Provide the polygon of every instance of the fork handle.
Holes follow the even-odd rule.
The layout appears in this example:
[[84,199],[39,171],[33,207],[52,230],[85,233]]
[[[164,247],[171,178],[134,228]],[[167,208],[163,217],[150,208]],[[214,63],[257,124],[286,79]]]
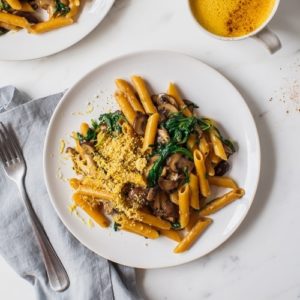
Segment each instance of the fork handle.
[[49,240],[47,235],[35,212],[29,199],[23,181],[22,184],[18,184],[19,189],[27,210],[30,217],[31,223],[41,250],[43,259],[48,277],[49,283],[51,288],[55,291],[60,292],[66,289],[70,284],[68,276],[65,269],[55,251]]

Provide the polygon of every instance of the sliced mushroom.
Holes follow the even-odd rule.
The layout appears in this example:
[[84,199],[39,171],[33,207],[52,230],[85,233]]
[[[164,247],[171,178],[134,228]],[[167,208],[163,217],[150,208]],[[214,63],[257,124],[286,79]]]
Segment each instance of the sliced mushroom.
[[75,149],[71,147],[67,147],[65,151],[66,153],[71,155],[74,156],[78,154],[78,153]]
[[133,127],[135,131],[138,135],[144,135],[147,123],[147,115],[142,113],[138,111],[136,114],[133,124]]
[[186,158],[180,154],[179,153],[175,153],[168,158],[167,163],[167,164],[169,167],[173,172],[177,172],[186,170],[189,174],[193,169],[194,167],[194,163]]
[[164,191],[171,191],[175,189],[179,186],[179,182],[177,180],[175,181],[168,179],[166,179],[162,177],[161,176],[158,180],[158,184],[160,188]]
[[166,192],[160,191],[156,198],[155,199],[152,204],[152,208],[153,214],[159,217],[161,217],[170,221],[173,222],[178,218],[178,210],[176,206],[169,199],[169,197]]
[[192,112],[194,111],[194,108],[198,108],[199,107],[192,102],[192,101],[185,99],[183,99],[184,102],[188,109]]
[[130,183],[126,183],[123,187],[121,192],[127,203],[131,207],[135,205],[142,207],[146,204],[146,201],[148,193],[148,190],[149,189],[138,186],[133,185],[135,184]]
[[194,128],[194,131],[198,134],[198,138],[202,138],[201,137],[203,133],[203,132],[200,126],[196,124]]
[[149,173],[149,172],[151,169],[154,163],[159,157],[159,155],[155,155],[151,157],[146,168],[145,169],[144,173],[147,178]]
[[29,12],[21,11],[16,11],[12,14],[18,15],[16,16],[24,17],[29,23],[34,24],[38,23],[40,22],[38,18],[36,16]]
[[149,201],[153,201],[157,195],[159,190],[157,187],[153,187],[155,188],[150,188],[147,195],[146,199]]
[[93,147],[90,143],[86,142],[84,142],[80,144],[81,147],[84,153],[84,154],[88,154],[91,155],[95,153],[95,151]]
[[215,169],[215,176],[223,176],[230,168],[230,166],[228,162],[224,160],[222,161],[216,165],[214,169]]
[[159,143],[164,144],[169,142],[170,141],[170,137],[166,129],[164,128],[160,128],[162,129],[158,129],[157,134],[158,134],[157,141]]
[[174,97],[165,93],[161,93],[157,95],[153,95],[152,98],[153,102],[158,106],[168,103],[172,105],[176,108],[178,109],[178,105]]

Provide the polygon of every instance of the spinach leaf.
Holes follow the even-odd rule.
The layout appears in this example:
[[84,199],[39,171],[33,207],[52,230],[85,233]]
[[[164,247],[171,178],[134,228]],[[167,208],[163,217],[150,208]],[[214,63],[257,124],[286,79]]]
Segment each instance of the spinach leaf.
[[195,128],[195,126],[199,126],[203,132],[204,131],[205,131],[212,127],[210,123],[209,123],[208,119],[200,118],[198,118],[194,116],[189,117],[185,116],[182,112],[178,112],[171,115],[162,125],[168,132],[170,136],[172,142],[180,144],[182,144],[186,143],[191,133]]
[[150,187],[154,187],[156,185],[159,178],[162,172],[163,167],[166,160],[169,156],[175,153],[179,153],[183,155],[192,160],[193,158],[192,153],[187,149],[176,144],[172,142],[171,142],[167,144],[158,145],[160,146],[153,152],[153,155],[158,154],[159,158],[155,161],[152,167],[149,172],[148,177],[148,183]]
[[[11,8],[9,4],[5,1],[4,0],[0,0],[0,10],[8,11],[12,9]],[[1,29],[2,31],[2,28]]]
[[58,13],[60,15],[65,15],[70,12],[70,10],[69,6],[66,5],[59,0],[55,0],[56,6],[55,14],[56,13]]
[[117,111],[113,113],[107,113],[100,115],[99,120],[99,125],[106,125],[107,127],[107,131],[111,133],[115,132],[120,133],[122,129],[121,125],[119,123],[120,120],[126,120],[120,111]]
[[114,231],[118,231],[120,224],[116,222],[114,222],[113,227]]
[[196,118],[194,117],[186,117],[183,113],[179,112],[171,115],[170,118],[165,121],[162,126],[167,130],[170,136],[172,142],[180,144],[186,143],[190,134],[194,127],[196,123]]

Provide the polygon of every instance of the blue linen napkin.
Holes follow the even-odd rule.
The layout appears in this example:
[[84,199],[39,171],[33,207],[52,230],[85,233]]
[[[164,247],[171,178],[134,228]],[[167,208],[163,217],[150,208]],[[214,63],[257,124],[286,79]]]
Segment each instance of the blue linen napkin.
[[59,293],[53,292],[48,285],[44,264],[25,209],[21,198],[18,193],[16,185],[5,176],[3,168],[0,168],[0,253],[4,258],[19,275],[31,283],[35,288],[37,299],[90,300],[100,299],[105,300],[135,300],[140,299],[137,290],[134,269],[113,263],[97,255],[86,248],[69,233],[56,214],[50,202],[43,179],[42,162],[43,144],[49,120],[56,105],[62,97],[62,93],[31,101],[28,96],[24,95],[11,85],[0,89],[0,120],[5,124],[10,124],[14,130],[22,147],[27,164],[26,186],[30,200],[51,242],[62,262],[70,278],[70,286],[66,291]]

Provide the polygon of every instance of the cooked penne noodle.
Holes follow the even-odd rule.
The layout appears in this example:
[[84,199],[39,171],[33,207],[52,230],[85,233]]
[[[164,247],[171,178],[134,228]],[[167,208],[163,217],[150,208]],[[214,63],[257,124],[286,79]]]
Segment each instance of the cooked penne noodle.
[[178,200],[178,191],[176,191],[170,194],[170,198],[171,202],[172,202],[177,205],[178,205],[179,201]]
[[200,214],[203,216],[207,216],[216,212],[220,210],[229,204],[233,202],[238,199],[242,198],[244,196],[245,192],[243,189],[239,188],[229,192],[224,195],[213,200],[206,205],[205,205],[203,209],[201,209]]
[[69,8],[70,6],[70,10],[69,12],[66,16],[66,18],[70,18],[74,20],[77,15],[78,15],[79,11],[79,6],[78,6],[73,2],[75,1],[70,1]]
[[57,17],[44,22],[43,22],[33,25],[29,28],[29,32],[37,34],[46,32],[62,27],[70,25],[74,22],[73,21],[71,18],[61,17]]
[[190,189],[188,184],[187,184],[183,186],[178,190],[178,194],[179,214],[179,221],[181,228],[185,228],[189,222],[189,216],[190,196]]
[[81,123],[80,127],[80,131],[83,136],[86,136],[88,132],[89,128],[89,125],[87,123],[83,122],[84,123]]
[[187,148],[192,152],[194,151],[197,146],[197,139],[196,134],[192,134],[194,133],[190,134],[190,135],[187,142]]
[[213,176],[208,178],[210,184],[213,185],[221,187],[236,189],[238,189],[238,185],[236,183],[232,178],[224,176]]
[[136,91],[137,91],[138,94],[141,102],[144,109],[147,114],[152,114],[157,112],[157,110],[152,101],[149,93],[147,89],[146,84],[141,76],[132,76],[131,79]]
[[177,242],[179,242],[183,239],[182,238],[179,232],[175,230],[169,229],[171,230],[167,230],[159,229],[160,234],[167,237],[168,238],[173,240]]
[[25,28],[29,28],[30,26],[30,25],[26,18],[22,17],[7,13],[4,13],[0,12],[0,22],[1,22],[18,27]]
[[176,86],[174,83],[170,83],[168,89],[167,93],[175,99],[179,107],[182,111],[184,115],[189,117],[193,115],[192,114],[190,110],[188,108],[184,102]]
[[125,80],[121,79],[116,79],[115,82],[119,90],[126,95],[130,104],[135,111],[139,111],[143,113],[145,113],[143,107],[140,102],[137,98],[133,89],[129,83]]
[[216,165],[220,162],[223,160],[219,157],[217,156],[216,155],[213,151],[211,154],[211,160],[214,165]]
[[72,188],[76,190],[77,189],[78,189],[81,183],[80,180],[79,180],[76,178],[71,178],[70,180],[69,178],[69,183]]
[[19,10],[23,9],[22,8],[22,5],[19,0],[6,0],[6,1],[12,9]]
[[210,151],[209,143],[208,142],[204,134],[203,134],[200,139],[199,148],[200,150],[203,154],[205,158],[207,157]]
[[212,219],[208,218],[204,218],[206,219],[200,219],[194,226],[191,230],[183,239],[177,246],[174,250],[174,253],[180,253],[185,251],[189,249],[192,245],[200,236],[207,228],[212,222]]
[[167,221],[161,219],[150,214],[140,211],[136,213],[137,219],[141,222],[158,228],[161,229],[169,230],[171,228],[171,224]]
[[195,209],[199,209],[200,208],[199,197],[199,180],[197,176],[192,173],[189,175],[190,197],[190,206]]
[[109,221],[103,214],[100,206],[91,207],[83,198],[81,194],[76,193],[73,195],[73,199],[76,204],[77,205],[81,207],[94,221],[102,227],[104,227],[104,228],[109,226]]
[[9,30],[17,31],[21,28],[10,24],[5,23],[0,21],[0,27],[5,29],[8,30]]
[[76,190],[76,193],[83,195],[89,196],[95,198],[97,198],[101,200],[105,200],[112,201],[113,199],[113,195],[105,191],[100,190],[87,186],[83,185],[79,185]]
[[213,176],[215,175],[215,171],[213,166],[212,161],[211,159],[212,155],[213,152],[210,152],[206,158],[205,160],[205,164],[207,172],[209,176]]
[[133,233],[146,237],[146,238],[155,239],[159,237],[159,235],[158,231],[154,229],[150,226],[146,224],[136,221],[128,219],[125,215],[123,215],[116,221],[120,223],[120,228],[123,230]]
[[157,129],[160,117],[158,113],[153,113],[148,119],[145,132],[142,150],[142,152],[146,152],[149,148],[149,146],[154,144],[155,142],[155,138],[157,133]]
[[21,4],[22,6],[21,11],[28,12],[34,12],[34,10],[31,5],[27,2],[22,2]]
[[211,128],[209,131],[210,140],[211,140],[213,147],[214,153],[223,160],[227,160],[227,156],[223,146],[223,144],[220,138],[218,133],[217,132],[214,128]]
[[188,225],[186,227],[187,232],[190,232],[196,223],[200,218],[200,217],[199,213],[195,212],[196,211],[191,211],[190,215],[190,219]]
[[136,113],[131,106],[128,101],[124,94],[120,93],[115,93],[115,97],[122,111],[130,125],[133,125],[136,115]]
[[200,150],[196,149],[194,152],[194,161],[198,177],[199,181],[200,190],[202,194],[204,197],[208,197],[211,193],[207,177],[205,164],[204,157],[204,156]]

